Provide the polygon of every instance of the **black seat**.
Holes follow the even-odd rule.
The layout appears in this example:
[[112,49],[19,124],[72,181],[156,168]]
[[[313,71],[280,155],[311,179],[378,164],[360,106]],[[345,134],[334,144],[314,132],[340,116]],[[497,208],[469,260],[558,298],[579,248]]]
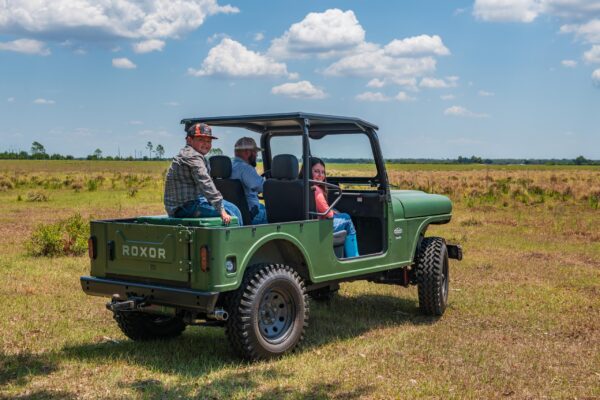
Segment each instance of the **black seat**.
[[215,155],[209,158],[210,170],[210,174],[216,187],[222,195],[224,199],[234,204],[240,209],[244,225],[251,225],[251,218],[247,202],[242,183],[236,179],[230,179],[232,171],[232,164],[231,160],[228,156],[220,155]]
[[303,181],[298,178],[299,165],[296,157],[288,154],[281,154],[273,157],[270,173],[271,177],[264,182],[263,193],[269,223],[297,221],[305,220],[305,216],[303,211],[304,189]]

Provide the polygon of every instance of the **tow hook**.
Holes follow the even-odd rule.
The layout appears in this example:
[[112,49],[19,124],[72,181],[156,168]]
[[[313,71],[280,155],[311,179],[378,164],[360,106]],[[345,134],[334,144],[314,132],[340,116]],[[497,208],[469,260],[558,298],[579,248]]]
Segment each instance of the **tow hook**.
[[448,255],[449,258],[458,260],[462,260],[463,256],[462,247],[459,245],[447,245]]
[[145,299],[142,297],[131,297],[126,300],[121,300],[119,295],[113,295],[111,301],[106,304],[106,308],[112,312],[129,311],[134,311],[139,309],[145,305]]

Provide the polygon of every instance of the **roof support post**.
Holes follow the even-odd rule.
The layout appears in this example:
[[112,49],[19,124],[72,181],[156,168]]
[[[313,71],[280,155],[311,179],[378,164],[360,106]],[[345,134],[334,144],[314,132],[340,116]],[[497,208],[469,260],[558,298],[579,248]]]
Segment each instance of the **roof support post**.
[[310,163],[309,160],[310,153],[309,140],[309,131],[310,121],[307,119],[303,119],[302,122],[303,133],[302,140],[303,153],[302,157],[303,167],[303,172],[302,170],[303,178],[304,194],[303,209],[304,219],[307,220],[309,219],[309,196],[310,194],[309,179],[311,179]]

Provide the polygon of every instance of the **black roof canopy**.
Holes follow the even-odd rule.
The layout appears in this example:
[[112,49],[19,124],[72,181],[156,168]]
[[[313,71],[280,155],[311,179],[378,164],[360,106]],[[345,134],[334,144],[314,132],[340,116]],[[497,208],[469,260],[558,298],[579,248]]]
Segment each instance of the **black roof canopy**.
[[326,115],[298,112],[291,113],[265,114],[232,116],[210,117],[204,117],[183,119],[180,123],[185,124],[186,129],[191,125],[198,122],[203,122],[213,126],[234,127],[245,128],[259,133],[276,132],[293,134],[302,132],[302,121],[307,120],[310,126],[308,130],[312,133],[323,132],[361,131],[378,130],[378,126],[357,118]]

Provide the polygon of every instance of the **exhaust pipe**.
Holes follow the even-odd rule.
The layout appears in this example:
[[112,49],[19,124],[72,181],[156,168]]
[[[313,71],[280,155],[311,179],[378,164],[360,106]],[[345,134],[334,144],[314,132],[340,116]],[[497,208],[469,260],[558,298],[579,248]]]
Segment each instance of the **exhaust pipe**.
[[211,313],[207,314],[207,318],[216,320],[221,321],[226,321],[229,317],[229,316],[228,312],[221,308],[220,309],[216,309]]

